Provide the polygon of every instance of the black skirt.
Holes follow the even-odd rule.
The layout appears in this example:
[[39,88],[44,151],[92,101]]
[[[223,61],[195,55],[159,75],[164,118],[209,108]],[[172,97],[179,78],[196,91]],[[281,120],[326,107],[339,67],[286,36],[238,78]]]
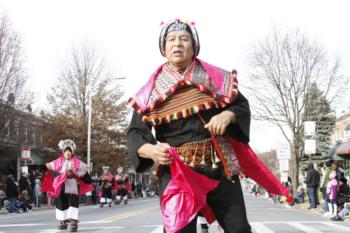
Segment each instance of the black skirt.
[[[208,177],[220,181],[219,185],[213,190],[207,194],[207,203],[212,209],[220,225],[223,229],[225,233],[251,233],[251,228],[247,218],[245,205],[242,191],[239,178],[237,175],[232,177],[232,181],[227,179],[227,177],[221,164],[217,169],[213,170],[212,168],[196,168],[195,171]],[[159,171],[159,181],[160,179],[159,188],[160,194],[162,194],[166,188],[167,185],[171,179],[171,175],[169,166],[160,166]],[[180,233],[196,233],[196,218],[179,232]]]

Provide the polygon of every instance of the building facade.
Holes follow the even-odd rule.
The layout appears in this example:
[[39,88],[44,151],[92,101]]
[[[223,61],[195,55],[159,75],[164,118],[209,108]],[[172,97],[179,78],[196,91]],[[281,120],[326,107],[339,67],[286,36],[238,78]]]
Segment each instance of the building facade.
[[0,180],[4,180],[5,175],[12,174],[18,178],[21,167],[25,164],[21,159],[21,154],[22,148],[30,148],[31,152],[31,160],[24,162],[28,165],[32,165],[40,163],[40,152],[43,147],[43,121],[39,117],[34,115],[31,111],[30,106],[26,109],[29,111],[20,111],[8,105],[0,105],[0,112],[1,116],[0,121],[0,173],[3,177],[0,177]]
[[350,112],[343,115],[336,119],[336,123],[334,132],[332,136],[332,145],[334,145],[339,141],[343,142],[348,140],[349,138],[350,140],[350,131],[345,130],[350,123]]

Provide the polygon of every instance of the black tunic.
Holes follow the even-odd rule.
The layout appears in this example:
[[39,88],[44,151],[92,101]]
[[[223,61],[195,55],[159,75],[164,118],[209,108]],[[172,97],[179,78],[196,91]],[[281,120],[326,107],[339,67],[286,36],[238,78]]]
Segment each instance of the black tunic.
[[[153,165],[153,160],[139,157],[137,152],[140,147],[146,143],[156,144],[157,141],[167,143],[172,146],[179,146],[185,143],[190,142],[197,141],[210,138],[210,134],[208,130],[204,128],[204,126],[197,114],[184,119],[175,120],[169,123],[156,126],[155,131],[156,138],[152,135],[151,126],[152,125],[142,122],[140,114],[134,111],[127,135],[127,140],[128,152],[133,162],[137,172],[142,172]],[[244,143],[249,143],[250,114],[249,103],[245,97],[240,92],[234,102],[225,108],[217,109],[212,109],[200,112],[206,122],[210,121],[211,117],[225,110],[228,110],[234,112],[236,117],[236,123],[229,125],[226,131],[226,134]]]

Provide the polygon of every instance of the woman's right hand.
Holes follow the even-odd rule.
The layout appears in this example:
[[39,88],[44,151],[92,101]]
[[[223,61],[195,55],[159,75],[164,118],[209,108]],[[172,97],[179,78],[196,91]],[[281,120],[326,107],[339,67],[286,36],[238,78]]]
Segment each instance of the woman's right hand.
[[169,165],[172,163],[173,159],[168,153],[168,149],[170,148],[170,145],[166,143],[162,143],[156,144],[155,145],[147,143],[148,144],[145,144],[139,148],[138,152],[141,157],[148,158],[152,159],[156,164],[165,165]]
[[46,168],[49,170],[51,170],[51,167],[49,163],[45,163]]

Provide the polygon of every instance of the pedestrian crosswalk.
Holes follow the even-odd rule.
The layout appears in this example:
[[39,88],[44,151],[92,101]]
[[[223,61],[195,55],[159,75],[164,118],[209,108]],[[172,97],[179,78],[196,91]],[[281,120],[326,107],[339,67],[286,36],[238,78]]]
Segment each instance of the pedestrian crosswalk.
[[287,222],[250,222],[250,224],[254,233],[274,233],[301,232],[314,233],[337,232],[350,232],[350,224],[341,222],[336,223],[324,221],[303,221],[299,222],[289,221],[291,222],[285,221]]
[[[336,223],[324,221],[307,221],[303,222],[249,222],[252,228],[252,232],[257,233],[289,233],[293,232],[298,233],[304,232],[311,233],[315,233],[338,232],[350,232],[350,223]],[[212,233],[223,233],[223,230],[220,229],[217,223],[214,223],[210,225],[209,232]],[[149,232],[150,233],[163,233],[163,228],[161,225]],[[198,228],[199,231],[199,225]]]
[[[253,233],[289,233],[296,232],[318,233],[335,232],[339,233],[346,232],[350,232],[350,222],[340,222],[318,221],[288,221],[284,222],[278,221],[264,222],[250,222]],[[135,231],[145,233],[163,233],[163,225],[149,225],[135,226],[130,229],[130,227],[124,226],[117,226],[114,224],[108,224],[108,225],[92,222],[86,222],[79,225],[79,231],[83,232],[106,233],[127,233]],[[56,230],[58,228],[53,228],[51,224],[37,224],[21,224],[17,225],[25,228],[26,233],[58,233],[63,231]],[[0,225],[0,233],[7,232],[18,232],[18,230],[13,229],[14,225]],[[212,233],[223,233],[223,231],[215,221],[214,223],[210,225],[209,232]],[[200,225],[197,226],[198,232],[200,232]],[[40,228],[31,228],[35,225]]]

